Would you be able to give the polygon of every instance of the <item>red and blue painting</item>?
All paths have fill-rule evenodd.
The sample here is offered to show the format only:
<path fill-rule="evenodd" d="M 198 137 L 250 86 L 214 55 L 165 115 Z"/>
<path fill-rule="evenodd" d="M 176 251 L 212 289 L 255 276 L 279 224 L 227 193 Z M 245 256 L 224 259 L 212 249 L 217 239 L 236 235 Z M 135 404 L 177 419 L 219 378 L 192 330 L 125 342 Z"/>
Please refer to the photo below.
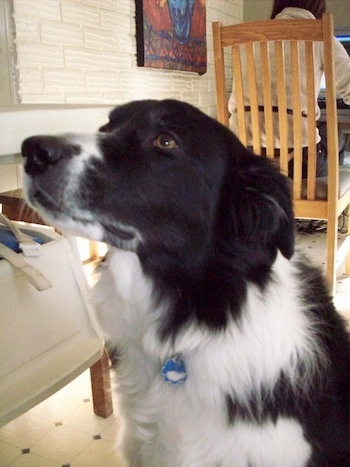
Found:
<path fill-rule="evenodd" d="M 205 0 L 136 0 L 137 66 L 195 72 L 199 74 L 205 74 L 207 67 L 206 28 L 206 7 Z"/>

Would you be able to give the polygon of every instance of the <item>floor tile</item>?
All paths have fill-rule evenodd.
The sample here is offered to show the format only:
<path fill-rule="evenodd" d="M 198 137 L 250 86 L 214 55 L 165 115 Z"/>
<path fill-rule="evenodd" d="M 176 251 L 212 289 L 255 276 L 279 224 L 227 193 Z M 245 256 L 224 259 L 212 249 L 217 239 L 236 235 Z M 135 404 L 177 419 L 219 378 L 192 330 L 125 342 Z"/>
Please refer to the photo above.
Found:
<path fill-rule="evenodd" d="M 68 426 L 74 429 L 83 431 L 85 433 L 93 435 L 99 434 L 114 422 L 115 415 L 112 414 L 109 418 L 103 418 L 98 416 L 93 413 L 93 407 L 92 402 L 88 402 L 78 406 L 76 409 L 67 416 L 62 419 L 65 426 Z"/>
<path fill-rule="evenodd" d="M 22 455 L 22 450 L 19 448 L 3 441 L 0 441 L 0 467 L 4 467 L 9 465 Z"/>
<path fill-rule="evenodd" d="M 92 442 L 81 454 L 77 456 L 71 464 L 71 467 L 96 467 L 96 459 L 98 459 L 99 463 L 98 465 L 104 466 L 123 467 L 127 467 L 127 465 L 117 453 L 114 444 L 106 441 L 102 439 Z"/>
<path fill-rule="evenodd" d="M 63 398 L 60 396 L 53 395 L 51 399 L 51 397 L 30 410 L 30 413 L 39 417 L 45 419 L 54 423 L 61 420 L 61 419 L 69 414 L 76 409 L 77 405 L 83 404 L 83 400 L 81 396 L 74 397 L 73 395 Z"/>
<path fill-rule="evenodd" d="M 38 455 L 46 458 L 54 462 L 58 462 L 61 464 L 68 464 L 72 462 L 74 458 L 80 454 L 93 440 L 92 436 L 63 425 L 56 427 L 31 447 L 31 452 Z"/>
<path fill-rule="evenodd" d="M 101 432 L 102 438 L 108 441 L 115 443 L 118 438 L 119 432 L 120 434 L 121 425 L 121 421 L 117 416 L 115 419 L 105 430 Z"/>
<path fill-rule="evenodd" d="M 16 461 L 11 464 L 10 463 L 11 467 L 54 467 L 61 466 L 61 464 L 56 462 L 53 462 L 43 457 L 35 455 L 35 454 L 30 453 L 20 456 Z"/>
<path fill-rule="evenodd" d="M 30 447 L 48 433 L 48 432 L 54 428 L 54 423 L 36 416 L 28 412 L 8 423 L 8 424 L 0 429 L 0 440 L 7 442 L 21 449 L 28 448 Z"/>

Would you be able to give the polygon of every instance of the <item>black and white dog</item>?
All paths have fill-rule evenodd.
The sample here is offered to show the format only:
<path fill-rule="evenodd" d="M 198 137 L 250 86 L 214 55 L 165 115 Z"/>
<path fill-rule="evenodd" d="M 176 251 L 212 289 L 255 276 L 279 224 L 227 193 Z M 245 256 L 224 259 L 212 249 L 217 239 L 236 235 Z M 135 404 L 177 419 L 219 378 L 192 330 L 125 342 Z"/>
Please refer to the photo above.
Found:
<path fill-rule="evenodd" d="M 294 250 L 294 222 L 288 180 L 269 162 L 248 152 L 230 131 L 192 106 L 173 100 L 146 100 L 126 104 L 112 111 L 109 122 L 93 135 L 36 136 L 23 141 L 28 201 L 46 220 L 65 232 L 103 241 L 109 245 L 108 261 L 104 263 L 96 290 L 97 309 L 116 370 L 122 412 L 125 419 L 122 448 L 131 465 L 155 467 L 310 467 L 350 465 L 350 341 L 343 322 L 335 310 L 321 273 Z"/>

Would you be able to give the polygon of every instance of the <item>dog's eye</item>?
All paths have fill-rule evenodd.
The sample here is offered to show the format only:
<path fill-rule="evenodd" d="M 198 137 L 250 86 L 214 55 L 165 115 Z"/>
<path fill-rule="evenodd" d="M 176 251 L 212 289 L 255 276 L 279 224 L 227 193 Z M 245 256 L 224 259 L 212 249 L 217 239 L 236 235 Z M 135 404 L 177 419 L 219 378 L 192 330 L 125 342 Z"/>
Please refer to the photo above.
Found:
<path fill-rule="evenodd" d="M 174 149 L 179 147 L 179 146 L 177 142 L 171 135 L 164 133 L 165 134 L 161 134 L 154 140 L 153 145 L 161 149 Z"/>

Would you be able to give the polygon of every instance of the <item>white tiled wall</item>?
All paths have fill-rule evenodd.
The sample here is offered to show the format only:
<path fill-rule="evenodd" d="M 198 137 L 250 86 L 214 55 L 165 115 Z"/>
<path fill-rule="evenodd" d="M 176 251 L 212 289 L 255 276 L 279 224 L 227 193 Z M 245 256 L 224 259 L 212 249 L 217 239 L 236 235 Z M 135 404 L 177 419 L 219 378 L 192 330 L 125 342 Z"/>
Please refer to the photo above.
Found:
<path fill-rule="evenodd" d="M 116 104 L 139 98 L 175 98 L 189 102 L 211 115 L 215 116 L 214 72 L 213 67 L 211 22 L 218 20 L 228 24 L 241 21 L 243 17 L 243 0 L 207 0 L 207 28 L 208 72 L 202 76 L 188 72 L 168 71 L 136 67 L 135 15 L 135 0 L 40 0 L 13 0 L 16 32 L 16 41 L 20 99 L 22 103 L 111 103 Z"/>

